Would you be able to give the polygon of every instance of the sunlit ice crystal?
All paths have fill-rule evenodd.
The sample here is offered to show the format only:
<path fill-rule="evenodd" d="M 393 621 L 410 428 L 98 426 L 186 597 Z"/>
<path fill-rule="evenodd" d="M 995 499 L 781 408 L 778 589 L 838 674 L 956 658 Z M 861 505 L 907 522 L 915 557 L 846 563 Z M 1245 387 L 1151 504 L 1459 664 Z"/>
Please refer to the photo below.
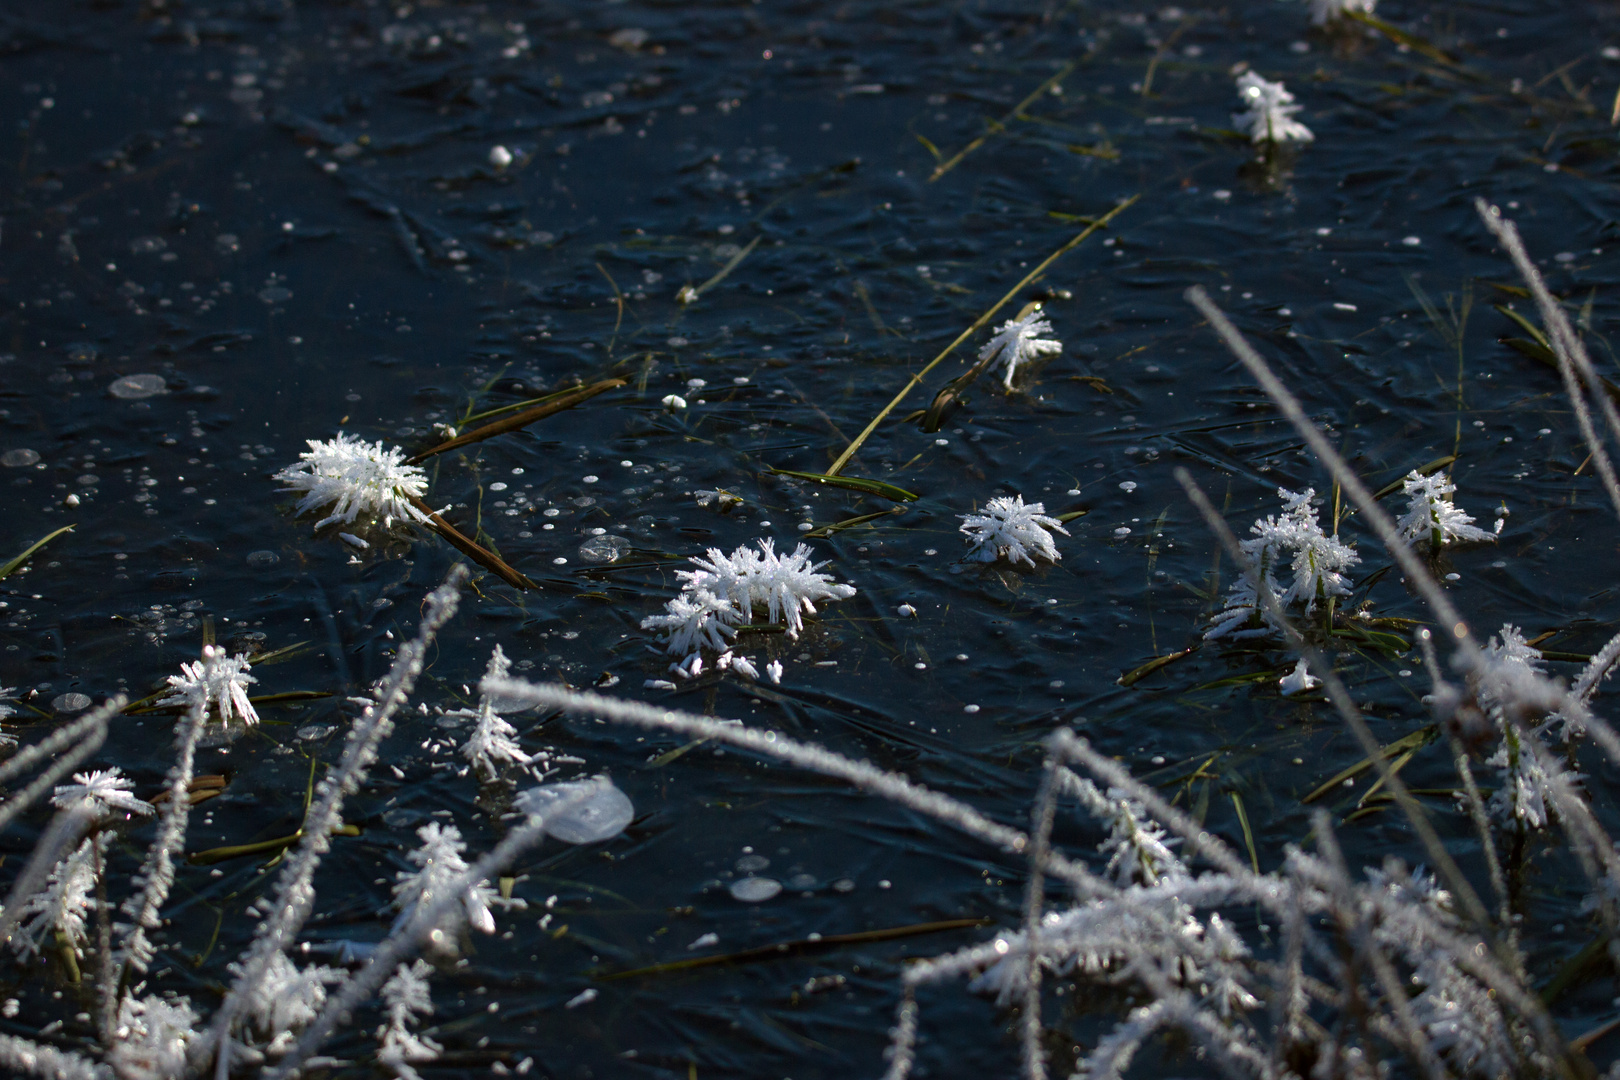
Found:
<path fill-rule="evenodd" d="M 1311 142 L 1315 137 L 1308 127 L 1293 118 L 1302 108 L 1281 82 L 1271 82 L 1250 70 L 1237 79 L 1238 94 L 1248 110 L 1233 115 L 1233 123 L 1239 129 L 1246 132 L 1254 143 Z"/>
<path fill-rule="evenodd" d="M 420 499 L 426 492 L 427 476 L 419 466 L 406 464 L 403 449 L 385 448 L 381 440 L 373 444 L 341 432 L 332 440 L 306 440 L 310 450 L 300 455 L 300 463 L 282 469 L 273 478 L 287 485 L 287 490 L 305 492 L 296 509 L 297 514 L 335 503 L 330 514 L 316 523 L 317 530 L 334 522 L 354 523 L 358 517 L 380 518 L 386 527 L 397 521 L 426 524 L 429 516 L 413 505 L 412 499 Z"/>

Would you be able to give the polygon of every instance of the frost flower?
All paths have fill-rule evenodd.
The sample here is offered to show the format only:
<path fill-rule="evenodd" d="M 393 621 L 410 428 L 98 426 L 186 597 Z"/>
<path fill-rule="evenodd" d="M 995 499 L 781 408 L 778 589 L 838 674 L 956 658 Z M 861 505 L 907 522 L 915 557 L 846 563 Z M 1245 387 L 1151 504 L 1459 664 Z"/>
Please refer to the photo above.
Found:
<path fill-rule="evenodd" d="M 1401 534 L 1410 542 L 1427 537 L 1436 549 L 1455 542 L 1495 541 L 1505 522 L 1505 518 L 1498 516 L 1495 533 L 1473 525 L 1475 518 L 1456 506 L 1451 497 L 1456 489 L 1442 470 L 1425 477 L 1414 470 L 1403 481 L 1403 492 L 1409 499 L 1407 512 L 1399 519 L 1397 526 Z"/>
<path fill-rule="evenodd" d="M 222 725 L 228 725 L 235 719 L 248 726 L 256 725 L 259 719 L 246 691 L 247 686 L 257 681 L 248 671 L 250 667 L 246 653 L 231 657 L 222 649 L 212 645 L 203 645 L 201 661 L 193 663 L 182 663 L 182 676 L 168 676 L 171 691 L 156 704 L 167 705 L 202 706 L 205 710 L 211 708 Z"/>
<path fill-rule="evenodd" d="M 991 366 L 1004 366 L 1004 384 L 1010 391 L 1015 373 L 1019 366 L 1039 358 L 1060 353 L 1063 345 L 1058 340 L 1044 339 L 1039 335 L 1052 333 L 1053 327 L 1042 315 L 1040 303 L 1031 303 L 1018 318 L 1007 321 L 998 330 L 993 338 L 980 349 L 979 356 L 981 361 L 994 359 Z"/>
<path fill-rule="evenodd" d="M 1374 11 L 1376 0 L 1311 0 L 1311 24 L 1320 26 L 1336 20 L 1352 11 L 1370 14 Z"/>
<path fill-rule="evenodd" d="M 960 531 L 968 537 L 970 546 L 967 559 L 991 563 L 1003 555 L 1014 563 L 1022 561 L 1034 567 L 1036 555 L 1056 563 L 1062 558 L 1048 529 L 1069 535 L 1059 520 L 1044 515 L 1044 505 L 1040 502 L 1025 504 L 1021 495 L 991 498 L 982 512 L 963 515 Z"/>
<path fill-rule="evenodd" d="M 796 640 L 803 628 L 803 615 L 816 613 L 818 603 L 849 598 L 855 594 L 855 587 L 836 582 L 820 570 L 825 564 L 811 562 L 811 549 L 801 542 L 791 554 L 778 555 L 770 538 L 737 548 L 729 555 L 713 547 L 703 556 L 690 559 L 696 569 L 676 572 L 683 581 L 682 592 L 666 604 L 666 613 L 643 619 L 642 628 L 665 631 L 668 653 L 684 657 L 680 665 L 683 676 L 693 677 L 701 670 L 701 648 L 729 653 L 729 639 L 735 635 L 735 628 L 753 616 L 756 607 L 763 607 L 770 622 L 784 625 L 790 638 Z"/>
<path fill-rule="evenodd" d="M 1237 81 L 1239 95 L 1249 110 L 1232 115 L 1235 127 L 1247 132 L 1254 143 L 1311 142 L 1314 138 L 1312 132 L 1303 124 L 1293 119 L 1293 115 L 1302 109 L 1281 82 L 1270 82 L 1252 71 L 1247 71 Z"/>
<path fill-rule="evenodd" d="M 386 1021 L 376 1032 L 380 1044 L 377 1060 L 402 1080 L 418 1080 L 418 1074 L 411 1064 L 435 1060 L 443 1049 L 439 1043 L 413 1031 L 422 1018 L 432 1015 L 433 1009 L 427 977 L 433 968 L 426 962 L 419 959 L 409 965 L 401 964 L 382 988 L 381 993 Z"/>
<path fill-rule="evenodd" d="M 278 951 L 272 955 L 259 982 L 247 990 L 244 1017 L 248 1025 L 270 1053 L 281 1054 L 292 1048 L 298 1032 L 318 1016 L 327 998 L 326 986 L 343 980 L 345 973 L 324 965 L 313 965 L 300 969 L 283 953 Z M 238 974 L 240 967 L 233 963 L 226 969 Z"/>
<path fill-rule="evenodd" d="M 1321 684 L 1321 679 L 1311 675 L 1308 670 L 1306 660 L 1301 658 L 1292 672 L 1279 680 L 1279 687 L 1282 694 L 1286 696 L 1291 696 L 1311 690 Z"/>
<path fill-rule="evenodd" d="M 48 934 L 58 933 L 75 952 L 81 953 L 87 942 L 87 916 L 92 909 L 96 879 L 97 843 L 105 845 L 104 833 L 94 838 L 87 838 L 52 870 L 42 890 L 28 897 L 21 907 L 21 932 L 11 940 L 23 958 L 39 953 L 41 943 Z"/>
<path fill-rule="evenodd" d="M 371 444 L 341 432 L 331 441 L 307 440 L 310 450 L 300 455 L 301 463 L 284 468 L 273 477 L 287 485 L 287 490 L 306 492 L 296 507 L 297 515 L 334 502 L 333 512 L 316 523 L 317 530 L 333 522 L 353 523 L 359 516 L 381 517 L 385 526 L 392 526 L 396 520 L 424 524 L 430 519 L 410 502 L 412 498 L 420 499 L 426 491 L 427 476 L 419 466 L 405 464 L 405 453 L 397 447 L 385 450 L 382 441 Z"/>
<path fill-rule="evenodd" d="M 83 800 L 90 802 L 99 812 L 120 811 L 144 816 L 153 813 L 153 806 L 131 794 L 133 782 L 122 776 L 118 767 L 73 775 L 74 784 L 54 787 L 52 805 L 66 810 Z"/>
<path fill-rule="evenodd" d="M 494 703 L 487 694 L 482 696 L 477 711 L 464 710 L 461 715 L 473 715 L 475 719 L 474 729 L 462 749 L 463 756 L 487 779 L 492 779 L 498 774 L 501 763 L 527 765 L 533 758 L 521 749 L 515 739 L 517 730 L 495 711 Z M 509 674 L 510 662 L 497 644 L 486 669 L 485 679 L 505 678 Z"/>
<path fill-rule="evenodd" d="M 116 1074 L 129 1080 L 171 1080 L 186 1073 L 188 1043 L 197 1035 L 195 1026 L 199 1018 L 186 998 L 180 997 L 171 1000 L 155 996 L 140 998 L 129 995 L 120 1003 L 118 1021 L 108 1059 Z"/>
<path fill-rule="evenodd" d="M 1258 520 L 1251 527 L 1252 537 L 1240 545 L 1257 569 L 1261 588 L 1267 590 L 1280 608 L 1299 601 L 1309 616 L 1319 601 L 1350 594 L 1350 580 L 1344 572 L 1361 560 L 1353 548 L 1324 533 L 1312 504 L 1314 488 L 1298 494 L 1279 487 L 1278 495 L 1284 502 L 1283 514 Z M 1261 636 L 1280 629 L 1247 572 L 1232 585 L 1223 608 L 1204 638 Z M 1285 565 L 1292 573 L 1292 579 L 1285 588 L 1277 576 Z"/>
<path fill-rule="evenodd" d="M 395 924 L 396 928 L 412 916 L 418 908 L 434 904 L 444 890 L 457 884 L 457 879 L 470 868 L 462 856 L 466 846 L 455 826 L 430 823 L 417 831 L 424 844 L 407 856 L 418 870 L 399 872 L 393 891 L 401 913 Z M 487 935 L 497 928 L 489 905 L 499 900 L 487 881 L 464 887 L 461 899 L 463 911 L 470 926 Z"/>

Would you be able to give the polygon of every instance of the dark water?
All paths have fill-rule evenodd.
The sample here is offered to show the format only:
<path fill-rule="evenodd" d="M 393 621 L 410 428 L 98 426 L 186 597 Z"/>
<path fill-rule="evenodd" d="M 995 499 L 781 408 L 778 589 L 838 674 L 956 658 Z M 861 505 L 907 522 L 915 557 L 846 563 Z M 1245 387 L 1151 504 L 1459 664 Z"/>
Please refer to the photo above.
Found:
<path fill-rule="evenodd" d="M 1 469 L 0 559 L 67 523 L 77 526 L 0 587 L 0 684 L 34 695 L 8 728 L 30 741 L 49 729 L 59 694 L 149 693 L 213 632 L 236 649 L 309 648 L 257 671 L 259 692 L 321 691 L 199 763 L 231 781 L 193 820 L 192 850 L 283 835 L 295 828 L 311 769 L 334 759 L 351 696 L 377 677 L 456 554 L 437 540 L 388 544 L 362 556 L 291 516 L 270 475 L 339 429 L 420 449 L 436 423 L 612 374 L 631 384 L 527 430 L 434 461 L 430 500 L 544 586 L 520 595 L 485 576 L 444 638 L 416 699 L 434 708 L 461 705 L 497 640 L 525 674 L 750 720 L 901 770 L 1014 823 L 1025 816 L 1042 734 L 1066 722 L 1182 798 L 1240 849 L 1239 796 L 1264 868 L 1308 830 L 1301 795 L 1361 755 L 1324 706 L 1279 698 L 1282 653 L 1204 650 L 1127 689 L 1120 674 L 1194 642 L 1229 574 L 1169 474 L 1185 464 L 1239 527 L 1276 507 L 1275 490 L 1330 483 L 1179 296 L 1203 283 L 1262 348 L 1374 486 L 1452 452 L 1460 503 L 1480 517 L 1511 510 L 1501 543 L 1456 553 L 1450 589 L 1483 630 L 1511 620 L 1548 649 L 1585 654 L 1615 632 L 1615 530 L 1552 372 L 1496 340 L 1524 334 L 1491 305 L 1527 307 L 1470 205 L 1478 194 L 1505 204 L 1609 369 L 1617 259 L 1612 4 L 1384 3 L 1378 13 L 1459 59 L 1448 65 L 1377 36 L 1310 32 L 1304 4 L 955 3 L 201 4 L 0 4 L 5 196 L 0 235 L 0 453 L 28 448 L 39 461 Z M 584 760 L 563 775 L 608 770 L 639 810 L 629 834 L 602 848 L 540 850 L 519 871 L 529 908 L 434 983 L 439 1037 L 464 1071 L 534 1055 L 537 1076 L 843 1076 L 878 1072 L 900 961 L 982 937 L 973 930 L 607 983 L 598 974 L 789 940 L 967 917 L 1014 921 L 1022 870 L 945 830 L 816 778 L 704 748 L 654 767 L 669 741 L 533 714 L 516 718 L 527 745 Z M 800 642 L 764 636 L 751 649 L 788 667 L 779 689 L 707 677 L 672 694 L 641 688 L 666 667 L 638 623 L 673 593 L 679 558 L 889 508 L 885 501 L 769 476 L 767 467 L 821 471 L 916 370 L 1082 224 L 1134 194 L 1141 200 L 1014 301 L 1043 298 L 1065 351 L 1007 396 L 988 379 L 938 435 L 889 422 L 848 469 L 921 494 L 902 514 L 811 542 L 859 595 L 829 607 Z M 404 720 L 327 866 L 311 941 L 380 938 L 392 878 L 420 823 L 452 817 L 480 851 L 499 837 L 501 798 L 452 768 L 454 733 L 421 713 Z M 182 877 L 160 986 L 209 1004 L 268 878 L 260 862 L 239 859 Z M 1059 565 L 1031 572 L 964 565 L 956 515 L 1014 491 L 1075 519 Z M 1534 972 L 1544 977 L 1591 938 L 1562 846 L 1531 839 L 1521 882 Z M 924 1066 L 938 1076 L 1009 1069 L 1014 1053 L 992 1006 L 954 989 L 926 1000 Z M 1228 131 L 1238 62 L 1288 83 L 1318 141 L 1265 162 Z M 1386 741 L 1426 724 L 1417 658 L 1346 646 L 1339 665 Z M 165 717 L 119 719 L 104 754 L 152 792 L 168 763 Z M 1353 856 L 1419 855 L 1395 815 L 1379 812 L 1345 826 Z M 1075 70 L 935 182 L 929 173 L 1070 61 Z M 1607 1014 L 1608 985 L 1594 982 L 1559 1005 L 1574 1033 Z M 1367 590 L 1378 615 L 1425 617 L 1392 574 Z M 64 1012 L 41 983 L 6 1029 L 26 1033 Z M 790 884 L 767 904 L 737 903 L 726 886 L 752 871 Z M 1431 746 L 1404 773 L 1416 788 L 1451 787 L 1450 764 Z M 1435 797 L 1436 823 L 1476 871 L 1466 818 Z M 612 565 L 579 555 L 598 528 L 634 549 Z M 165 393 L 127 401 L 108 386 L 131 374 L 161 375 Z M 757 237 L 758 247 L 693 305 L 675 303 Z M 1418 293 L 1467 317 L 1453 342 L 1426 315 Z M 1364 582 L 1387 562 L 1352 521 Z M 953 357 L 895 415 L 904 416 L 964 365 Z M 690 493 L 717 487 L 747 500 L 723 515 Z M 1606 820 L 1612 768 L 1583 762 Z M 363 1016 L 332 1052 L 364 1057 Z M 1066 844 L 1095 843 L 1090 825 L 1064 825 Z"/>

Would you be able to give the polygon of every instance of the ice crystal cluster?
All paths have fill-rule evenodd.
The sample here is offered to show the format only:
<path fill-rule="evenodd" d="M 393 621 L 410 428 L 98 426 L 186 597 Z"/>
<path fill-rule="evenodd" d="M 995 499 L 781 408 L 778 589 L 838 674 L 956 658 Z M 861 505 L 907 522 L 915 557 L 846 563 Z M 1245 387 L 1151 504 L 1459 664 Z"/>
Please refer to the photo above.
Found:
<path fill-rule="evenodd" d="M 1455 486 L 1442 470 L 1425 476 L 1414 469 L 1403 481 L 1403 492 L 1408 498 L 1407 510 L 1397 523 L 1398 530 L 1410 541 L 1428 539 L 1436 550 L 1454 543 L 1494 541 L 1505 523 L 1505 517 L 1498 516 L 1494 533 L 1473 525 L 1475 519 L 1454 503 Z"/>
<path fill-rule="evenodd" d="M 1311 22 L 1315 25 L 1325 25 L 1343 17 L 1352 11 L 1372 15 L 1377 0 L 1311 0 Z"/>
<path fill-rule="evenodd" d="M 478 707 L 472 710 L 458 710 L 445 714 L 449 717 L 470 717 L 474 720 L 473 728 L 462 748 L 463 755 L 483 780 L 494 779 L 505 765 L 529 765 L 536 757 L 525 752 L 516 741 L 517 731 L 496 709 L 496 702 L 487 695 L 481 695 Z M 485 678 L 505 678 L 510 671 L 510 662 L 501 647 L 497 644 L 486 669 Z"/>
<path fill-rule="evenodd" d="M 1021 366 L 1043 357 L 1060 354 L 1062 350 L 1061 341 L 1040 337 L 1053 332 L 1052 324 L 1043 316 L 1040 303 L 1033 303 L 1017 318 L 1005 322 L 981 349 L 979 355 L 980 361 L 989 361 L 992 367 L 1002 367 L 1005 387 L 1010 390 L 1016 373 Z"/>
<path fill-rule="evenodd" d="M 1025 504 L 1020 494 L 1009 497 L 996 497 L 989 500 L 981 512 L 962 515 L 959 530 L 967 537 L 969 548 L 966 558 L 972 561 L 992 562 L 1004 557 L 1014 563 L 1022 562 L 1034 567 L 1036 556 L 1055 563 L 1061 559 L 1050 530 L 1069 535 L 1059 520 L 1045 515 L 1044 503 L 1038 502 Z"/>
<path fill-rule="evenodd" d="M 211 645 L 203 645 L 201 661 L 181 663 L 181 676 L 169 676 L 170 691 L 157 704 L 201 708 L 227 727 L 235 721 L 250 726 L 258 723 L 259 718 L 245 688 L 257 681 L 249 672 L 250 664 L 247 655 L 229 656 L 224 649 Z"/>
<path fill-rule="evenodd" d="M 1308 127 L 1293 118 L 1302 108 L 1282 82 L 1271 82 L 1252 71 L 1246 71 L 1237 79 L 1238 96 L 1247 107 L 1245 111 L 1233 115 L 1233 125 L 1248 134 L 1253 143 L 1311 142 L 1315 137 Z"/>
<path fill-rule="evenodd" d="M 463 880 L 469 868 L 463 856 L 467 847 L 455 825 L 444 825 L 434 822 L 420 828 L 417 833 L 423 844 L 408 854 L 408 859 L 417 869 L 398 872 L 393 891 L 400 913 L 395 925 L 397 930 L 421 910 L 426 910 L 443 895 L 455 894 L 461 910 L 448 922 L 453 925 L 458 917 L 472 928 L 486 934 L 495 933 L 496 925 L 490 905 L 502 902 L 486 880 L 468 884 Z"/>
<path fill-rule="evenodd" d="M 673 667 L 680 676 L 692 679 L 704 669 L 704 648 L 719 653 L 714 665 L 721 670 L 734 670 L 750 679 L 758 679 L 758 669 L 751 659 L 732 652 L 730 644 L 738 626 L 746 625 L 760 608 L 769 622 L 784 626 L 790 640 L 797 640 L 803 629 L 803 615 L 817 613 L 817 604 L 855 596 L 855 587 L 837 582 L 820 570 L 827 563 L 812 563 L 810 547 L 801 543 L 787 556 L 775 553 L 773 539 L 764 538 L 726 554 L 715 548 L 689 560 L 696 569 L 676 571 L 682 582 L 682 591 L 668 602 L 664 613 L 647 617 L 640 626 L 664 633 L 667 652 L 684 658 Z M 774 682 L 780 680 L 781 665 L 775 661 L 767 667 Z"/>
<path fill-rule="evenodd" d="M 286 490 L 305 493 L 295 509 L 298 514 L 334 503 L 332 512 L 315 524 L 317 530 L 335 522 L 353 523 L 358 519 L 379 520 L 388 528 L 396 522 L 424 524 L 430 519 L 411 502 L 426 494 L 427 475 L 419 466 L 406 464 L 404 451 L 396 447 L 387 449 L 381 441 L 372 444 L 341 432 L 332 440 L 306 440 L 310 450 L 300 455 L 300 463 L 283 468 L 273 478 L 287 485 Z"/>
<path fill-rule="evenodd" d="M 1352 547 L 1323 531 L 1312 503 L 1314 488 L 1298 494 L 1279 487 L 1278 495 L 1284 502 L 1283 513 L 1256 521 L 1251 527 L 1252 537 L 1241 542 L 1243 551 L 1258 571 L 1259 586 L 1268 591 L 1280 609 L 1299 604 L 1306 615 L 1313 613 L 1319 601 L 1350 595 L 1350 582 L 1345 572 L 1361 560 Z M 1281 631 L 1248 573 L 1242 575 L 1231 587 L 1224 606 L 1205 635 L 1205 639 L 1257 637 Z"/>

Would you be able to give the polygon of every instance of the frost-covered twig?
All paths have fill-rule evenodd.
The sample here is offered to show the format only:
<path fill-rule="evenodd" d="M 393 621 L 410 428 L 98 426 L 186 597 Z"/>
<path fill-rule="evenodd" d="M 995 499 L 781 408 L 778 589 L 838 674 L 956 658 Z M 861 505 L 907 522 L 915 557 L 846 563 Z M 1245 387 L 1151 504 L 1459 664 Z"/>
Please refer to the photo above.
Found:
<path fill-rule="evenodd" d="M 291 946 L 313 907 L 313 874 L 331 844 L 331 831 L 340 823 L 343 800 L 359 786 L 376 757 L 378 746 L 392 728 L 392 717 L 405 702 L 425 661 L 428 645 L 456 610 L 459 590 L 469 572 L 459 564 L 451 569 L 444 584 L 428 595 L 417 638 L 402 646 L 376 697 L 352 726 L 339 764 L 318 786 L 303 825 L 303 837 L 286 865 L 277 884 L 271 913 L 261 924 L 228 994 L 214 1013 L 206 1038 L 194 1042 L 196 1055 L 214 1054 L 216 1080 L 227 1080 L 230 1066 L 230 1033 L 246 1007 L 249 994 L 261 982 L 273 958 Z"/>

